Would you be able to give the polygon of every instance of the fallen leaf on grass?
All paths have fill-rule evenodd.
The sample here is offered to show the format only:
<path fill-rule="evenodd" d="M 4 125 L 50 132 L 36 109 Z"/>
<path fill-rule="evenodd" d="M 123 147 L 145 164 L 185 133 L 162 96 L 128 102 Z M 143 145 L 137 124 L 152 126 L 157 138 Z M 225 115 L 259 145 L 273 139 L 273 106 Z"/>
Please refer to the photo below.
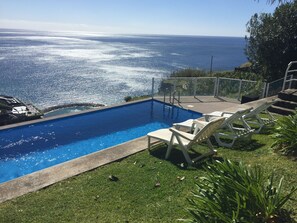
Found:
<path fill-rule="evenodd" d="M 183 181 L 185 178 L 185 176 L 180 177 L 179 175 L 177 178 L 178 179 L 181 181 Z"/>
<path fill-rule="evenodd" d="M 155 187 L 160 187 L 160 182 L 157 182 L 155 185 Z"/>
<path fill-rule="evenodd" d="M 119 180 L 119 178 L 113 175 L 109 175 L 109 177 L 108 177 L 110 181 L 115 181 L 115 182 Z"/>

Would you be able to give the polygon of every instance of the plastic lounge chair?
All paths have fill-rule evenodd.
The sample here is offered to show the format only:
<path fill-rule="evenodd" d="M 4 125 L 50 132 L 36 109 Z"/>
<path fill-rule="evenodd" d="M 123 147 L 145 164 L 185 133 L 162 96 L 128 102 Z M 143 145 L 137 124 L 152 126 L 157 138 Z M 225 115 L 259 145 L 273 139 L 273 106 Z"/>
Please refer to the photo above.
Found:
<path fill-rule="evenodd" d="M 197 118 L 199 119 L 189 119 L 183 122 L 178 123 L 174 123 L 173 126 L 175 128 L 179 130 L 182 128 L 186 130 L 188 132 L 193 132 L 196 127 L 199 129 L 200 129 L 206 125 L 207 123 L 202 120 L 202 118 Z"/>
<path fill-rule="evenodd" d="M 255 130 L 253 129 L 243 121 L 243 116 L 249 112 L 250 112 L 252 108 L 246 108 L 248 109 L 241 110 L 234 113 L 227 113 L 229 114 L 224 113 L 223 116 L 227 116 L 224 122 L 221 127 L 221 130 L 214 133 L 214 136 L 218 144 L 225 147 L 231 148 L 237 140 L 242 139 L 248 140 L 249 141 L 251 140 L 251 136 L 254 132 Z M 205 119 L 207 120 L 211 119 L 213 116 L 208 115 L 208 117 L 206 114 Z M 242 127 L 238 127 L 234 126 L 236 124 L 240 125 L 241 123 Z M 226 141 L 229 140 L 230 142 Z"/>
<path fill-rule="evenodd" d="M 169 159 L 168 158 L 174 145 L 179 145 L 184 156 L 186 160 L 189 165 L 193 164 L 196 161 L 208 156 L 214 155 L 216 152 L 213 147 L 209 139 L 210 136 L 220 127 L 224 120 L 225 119 L 220 117 L 209 122 L 200 129 L 196 128 L 192 134 L 177 130 L 176 128 L 162 129 L 148 133 L 148 148 L 150 151 L 151 145 L 151 138 L 156 139 L 159 141 L 164 142 L 168 145 L 166 154 L 165 159 Z M 188 151 L 191 147 L 193 143 L 200 143 L 206 141 L 208 145 L 210 151 L 199 156 L 194 159 L 191 159 L 188 153 Z"/>
<path fill-rule="evenodd" d="M 204 121 L 197 119 L 195 125 L 192 120 L 188 120 L 184 122 L 180 123 L 175 123 L 174 126 L 179 129 L 180 127 L 187 128 L 191 131 L 195 126 L 197 122 L 198 128 L 204 125 L 211 120 L 216 117 L 223 117 L 227 119 L 223 122 L 219 131 L 217 131 L 213 134 L 217 142 L 221 146 L 228 147 L 232 147 L 236 141 L 236 140 L 241 139 L 245 139 L 250 140 L 251 136 L 254 131 L 247 123 L 243 121 L 243 114 L 247 114 L 253 109 L 251 107 L 246 109 L 240 110 L 234 113 L 226 112 L 215 112 L 204 115 Z M 240 124 L 244 127 L 235 127 L 234 124 Z M 231 142 L 227 142 L 228 139 Z"/>
<path fill-rule="evenodd" d="M 259 133 L 265 125 L 267 125 L 274 124 L 276 120 L 272 115 L 267 109 L 277 101 L 275 100 L 276 101 L 265 102 L 257 107 L 253 109 L 248 113 L 244 115 L 243 116 L 243 122 L 247 125 L 254 124 L 252 125 L 256 126 L 255 133 Z M 259 117 L 261 113 L 266 113 L 268 116 L 268 118 Z"/>
<path fill-rule="evenodd" d="M 204 126 L 207 122 L 214 117 L 221 117 L 228 118 L 234 114 L 235 113 L 220 111 L 217 111 L 210 113 L 202 115 L 205 117 L 195 119 L 189 119 L 183 122 L 177 123 L 173 123 L 173 126 L 178 130 L 182 128 L 186 129 L 186 131 L 191 132 L 193 131 L 197 124 L 198 124 L 198 128 L 200 128 Z M 194 123 L 195 120 L 199 121 Z M 249 108 L 250 110 L 253 108 Z M 247 110 L 245 111 L 250 111 L 248 110 Z M 205 121 L 206 119 L 207 121 Z"/>

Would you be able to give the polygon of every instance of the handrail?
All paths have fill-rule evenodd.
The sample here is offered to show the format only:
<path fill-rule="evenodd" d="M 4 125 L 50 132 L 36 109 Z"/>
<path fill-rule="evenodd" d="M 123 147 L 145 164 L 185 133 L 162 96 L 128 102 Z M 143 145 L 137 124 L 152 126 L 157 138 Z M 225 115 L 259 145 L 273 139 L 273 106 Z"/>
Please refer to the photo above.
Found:
<path fill-rule="evenodd" d="M 288 83 L 287 78 L 288 73 L 295 72 L 297 71 L 297 70 L 290 70 L 290 69 L 293 64 L 297 64 L 297 61 L 291 61 L 288 65 L 285 73 L 284 80 L 282 88 L 282 92 L 285 88 L 285 85 L 287 81 Z"/>
<path fill-rule="evenodd" d="M 279 81 L 284 79 L 284 77 L 279 79 L 278 79 L 271 82 L 268 83 L 271 84 L 272 84 Z M 292 75 L 291 74 L 291 76 L 292 76 Z"/>
<path fill-rule="evenodd" d="M 238 81 L 241 80 L 245 82 L 251 82 L 256 83 L 257 81 L 248 80 L 244 79 L 236 78 L 218 77 L 209 77 L 205 76 L 207 77 L 170 77 L 165 80 L 188 80 L 203 79 L 215 79 L 220 78 L 218 79 L 234 80 Z"/>
<path fill-rule="evenodd" d="M 217 77 L 209 77 L 205 76 L 207 77 L 169 77 L 168 80 L 173 79 L 182 79 L 180 80 L 189 79 L 214 79 Z"/>
<path fill-rule="evenodd" d="M 222 77 L 172 77 L 168 78 L 169 82 L 171 86 L 168 89 L 165 85 L 161 88 L 165 87 L 166 89 L 161 89 L 164 90 L 163 101 L 166 102 L 166 95 L 170 96 L 169 97 L 169 103 L 173 105 L 177 103 L 179 106 L 181 103 L 181 92 L 186 91 L 195 97 L 197 93 L 197 81 L 205 79 L 215 80 L 213 90 L 212 89 L 212 85 L 208 88 L 200 88 L 208 92 L 213 91 L 213 96 L 217 97 L 221 96 L 221 90 L 225 94 L 229 94 L 233 97 L 235 97 L 239 100 L 243 93 L 246 94 L 255 90 L 255 92 L 262 91 L 260 98 L 269 96 L 270 91 L 274 92 L 276 89 L 274 85 L 277 83 L 277 91 L 281 90 L 283 81 L 286 83 L 287 82 L 291 83 L 291 82 L 296 80 L 292 74 L 288 74 L 293 72 L 297 70 L 290 69 L 292 64 L 297 63 L 297 61 L 293 61 L 289 64 L 291 65 L 287 71 L 287 75 L 286 78 L 290 78 L 286 82 L 284 80 L 284 78 L 277 79 L 269 83 L 266 82 L 260 83 L 260 85 L 255 86 L 254 84 L 246 86 L 246 83 L 256 83 L 259 81 L 256 81 L 241 79 Z M 185 88 L 179 89 L 179 84 L 180 86 L 179 80 L 185 80 L 190 81 L 189 84 L 192 83 L 189 88 Z M 230 83 L 219 83 L 223 80 L 230 81 L 236 81 L 240 84 L 236 85 L 232 84 L 232 90 L 228 89 L 225 85 L 230 85 Z M 153 97 L 155 88 L 156 87 L 152 86 L 152 95 Z M 157 82 L 153 78 L 152 82 L 153 86 Z M 239 90 L 236 93 L 236 88 Z"/>
<path fill-rule="evenodd" d="M 253 82 L 254 83 L 258 81 L 247 80 L 243 79 L 240 79 L 236 78 L 238 79 L 234 78 L 220 77 L 219 78 L 221 79 L 232 80 L 241 81 L 239 80 L 247 82 Z"/>

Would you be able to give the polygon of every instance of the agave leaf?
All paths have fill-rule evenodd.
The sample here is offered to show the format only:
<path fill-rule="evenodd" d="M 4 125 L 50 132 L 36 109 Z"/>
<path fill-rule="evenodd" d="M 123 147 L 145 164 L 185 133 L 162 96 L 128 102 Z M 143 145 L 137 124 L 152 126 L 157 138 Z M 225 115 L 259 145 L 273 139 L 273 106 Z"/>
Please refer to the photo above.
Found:
<path fill-rule="evenodd" d="M 277 213 L 290 198 L 297 189 L 293 188 L 291 192 L 283 197 L 282 193 L 283 177 L 275 187 L 275 177 L 273 173 L 266 179 L 260 166 L 256 166 L 252 168 L 246 166 L 241 163 L 238 163 L 227 160 L 224 162 L 216 162 L 207 166 L 206 170 L 207 176 L 203 178 L 200 178 L 200 182 L 196 184 L 196 191 L 193 192 L 192 199 L 188 201 L 192 207 L 188 209 L 192 216 L 192 222 L 208 222 L 221 223 L 239 222 L 243 223 L 252 222 L 259 222 L 259 213 L 261 213 L 261 220 L 269 219 Z"/>

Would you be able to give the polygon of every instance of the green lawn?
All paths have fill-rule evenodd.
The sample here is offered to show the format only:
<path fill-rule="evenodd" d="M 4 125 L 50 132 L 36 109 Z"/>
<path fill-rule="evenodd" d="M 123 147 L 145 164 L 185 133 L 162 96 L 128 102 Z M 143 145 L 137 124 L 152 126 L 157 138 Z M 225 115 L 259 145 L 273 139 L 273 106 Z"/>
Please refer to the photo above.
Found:
<path fill-rule="evenodd" d="M 49 187 L 0 204 L 0 222 L 82 222 L 175 222 L 179 219 L 189 217 L 186 208 L 188 204 L 187 198 L 189 198 L 198 178 L 205 175 L 203 168 L 204 162 L 194 167 L 187 167 L 180 151 L 174 150 L 169 160 L 164 160 L 166 146 L 160 144 L 151 153 L 144 151 L 119 161 L 55 184 Z M 267 134 L 253 135 L 253 141 L 244 146 L 238 145 L 236 149 L 217 148 L 218 152 L 216 159 L 228 158 L 232 160 L 241 161 L 249 165 L 255 165 L 260 164 L 269 175 L 274 170 L 278 179 L 285 175 L 284 189 L 288 192 L 292 185 L 296 185 L 297 168 L 296 161 L 273 152 L 270 147 L 273 141 Z M 292 200 L 287 203 L 286 208 L 292 210 L 297 214 L 297 193 L 295 193 Z M 118 177 L 118 181 L 109 181 L 109 174 Z M 201 149 L 201 145 L 194 148 Z M 161 185 L 156 187 L 157 181 Z"/>

